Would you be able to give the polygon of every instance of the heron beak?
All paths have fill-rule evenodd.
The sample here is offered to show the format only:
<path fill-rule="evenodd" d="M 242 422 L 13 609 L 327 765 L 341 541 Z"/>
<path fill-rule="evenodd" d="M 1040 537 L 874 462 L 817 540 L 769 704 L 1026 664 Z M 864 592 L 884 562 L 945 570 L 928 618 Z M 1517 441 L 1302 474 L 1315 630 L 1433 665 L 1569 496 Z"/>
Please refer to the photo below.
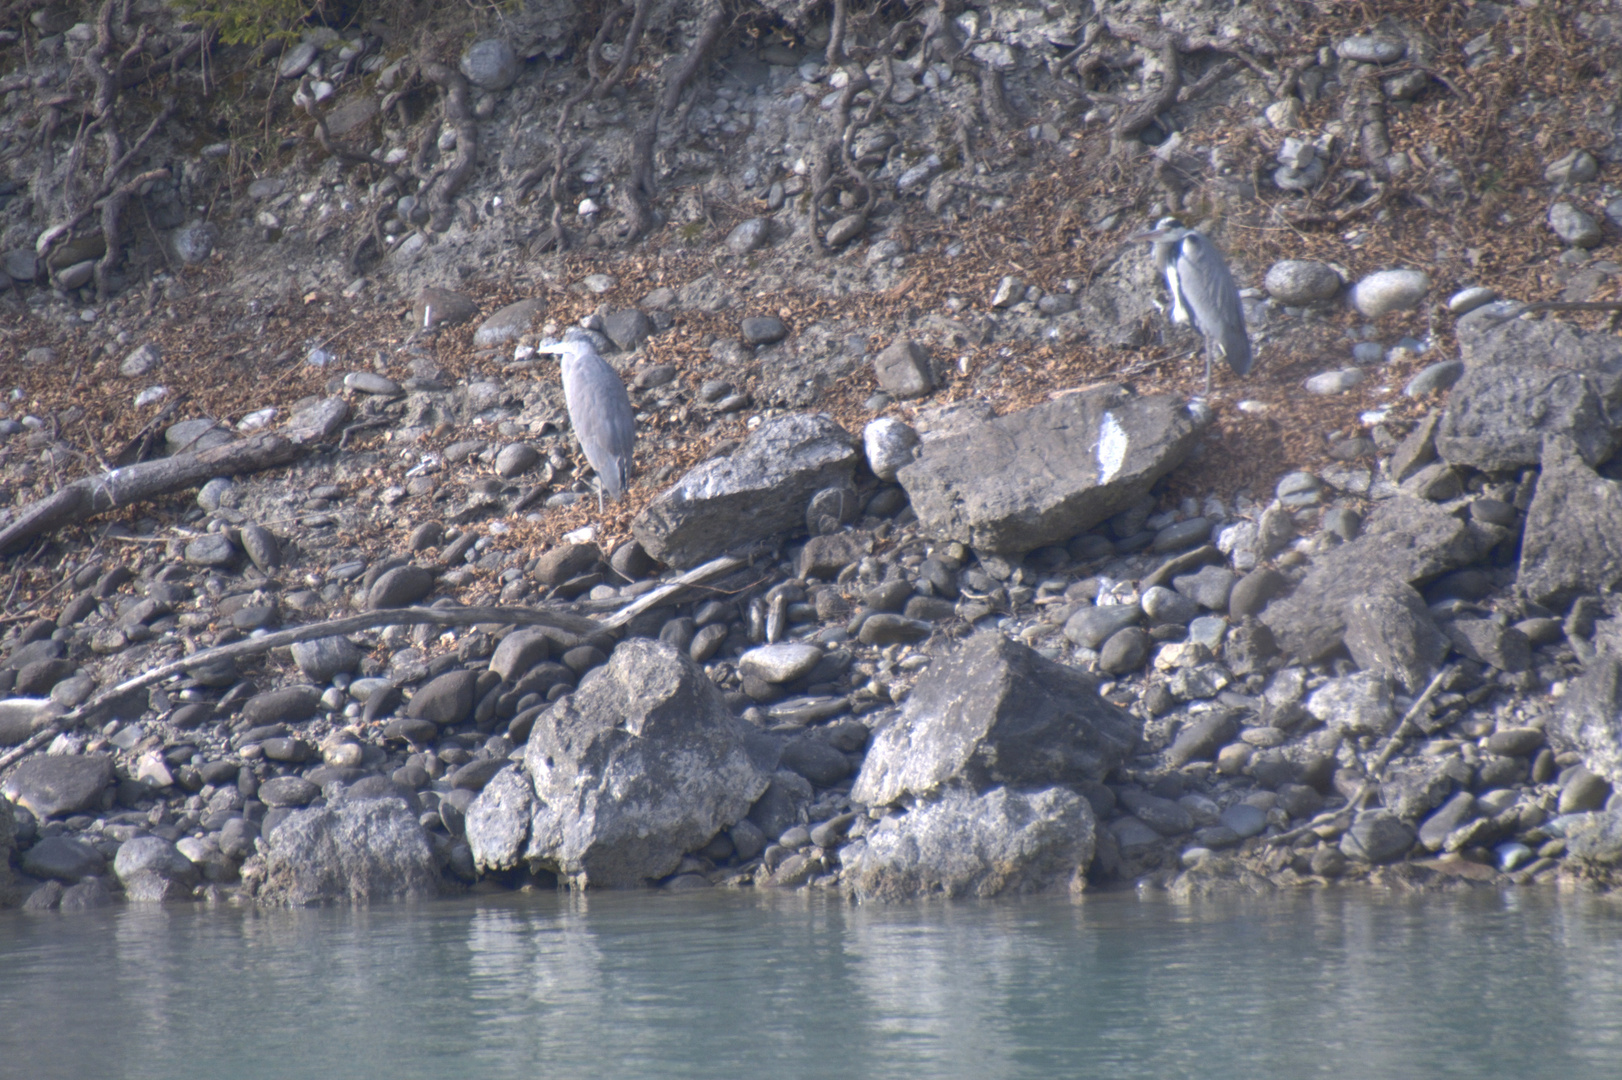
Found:
<path fill-rule="evenodd" d="M 1138 233 L 1128 237 L 1129 241 L 1138 242 L 1156 242 L 1172 238 L 1175 229 L 1155 229 Z"/>

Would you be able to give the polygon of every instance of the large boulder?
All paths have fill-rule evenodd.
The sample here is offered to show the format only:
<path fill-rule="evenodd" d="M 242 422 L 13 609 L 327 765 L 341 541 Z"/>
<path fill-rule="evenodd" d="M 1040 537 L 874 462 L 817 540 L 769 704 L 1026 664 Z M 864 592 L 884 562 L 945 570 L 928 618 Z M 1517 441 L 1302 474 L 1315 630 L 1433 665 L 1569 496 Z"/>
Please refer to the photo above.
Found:
<path fill-rule="evenodd" d="M 730 455 L 703 462 L 649 504 L 632 523 L 633 534 L 650 556 L 673 567 L 691 567 L 734 548 L 805 527 L 806 506 L 814 494 L 828 487 L 851 487 L 860 452 L 856 441 L 827 414 L 794 414 L 767 421 Z"/>
<path fill-rule="evenodd" d="M 1595 473 L 1571 438 L 1551 437 L 1543 449 L 1543 466 L 1524 526 L 1518 582 L 1529 597 L 1540 603 L 1563 606 L 1578 595 L 1606 591 L 1622 579 L 1622 486 Z"/>
<path fill-rule="evenodd" d="M 1460 321 L 1459 336 L 1466 371 L 1451 392 L 1434 441 L 1443 460 L 1492 472 L 1538 464 L 1546 434 L 1570 437 L 1580 457 L 1591 466 L 1605 461 L 1622 443 L 1622 430 L 1610 418 L 1622 415 L 1622 345 L 1610 334 L 1590 334 L 1561 320 L 1513 321 L 1483 333 L 1478 319 Z"/>
<path fill-rule="evenodd" d="M 478 868 L 505 870 L 525 862 L 531 869 L 549 869 L 578 886 L 630 887 L 671 874 L 684 856 L 743 818 L 771 781 L 776 754 L 754 729 L 734 715 L 716 687 L 683 652 L 660 640 L 632 639 L 619 645 L 607 663 L 588 673 L 574 694 L 563 698 L 534 722 L 521 768 L 505 769 L 490 781 L 466 813 L 467 836 Z"/>
<path fill-rule="evenodd" d="M 348 901 L 357 903 L 433 897 L 442 890 L 430 837 L 406 803 L 397 797 L 350 800 L 336 805 L 294 811 L 264 837 L 263 877 L 257 893 L 261 902 L 294 906 Z"/>
<path fill-rule="evenodd" d="M 1434 503 L 1409 496 L 1399 496 L 1379 503 L 1365 524 L 1362 535 L 1321 555 L 1293 594 L 1270 604 L 1261 615 L 1282 652 L 1304 662 L 1319 660 L 1344 643 L 1349 605 L 1356 598 L 1383 594 L 1396 584 L 1420 585 L 1444 573 L 1476 561 L 1500 539 L 1490 528 L 1456 518 Z"/>
<path fill-rule="evenodd" d="M 1100 697 L 1093 681 L 1079 670 L 1050 661 L 1026 646 L 991 630 L 976 634 L 947 657 L 937 660 L 917 682 L 901 714 L 874 735 L 851 798 L 867 805 L 891 805 L 906 796 L 929 797 L 950 786 L 982 791 L 997 784 L 1032 788 L 1100 779 L 1136 749 L 1141 725 L 1130 714 Z"/>
<path fill-rule="evenodd" d="M 1152 484 L 1186 459 L 1200 428 L 1182 400 L 1173 395 L 1134 396 L 1120 386 L 1106 386 L 1014 412 L 953 435 L 925 442 L 919 458 L 896 473 L 925 531 L 938 538 L 960 541 L 985 552 L 1016 554 L 1064 541 L 1127 509 L 1142 498 Z"/>
<path fill-rule="evenodd" d="M 80 755 L 36 755 L 20 762 L 0 785 L 0 795 L 27 809 L 41 819 L 100 807 L 103 794 L 114 779 L 113 758 L 104 754 Z"/>
<path fill-rule="evenodd" d="M 1004 893 L 1027 893 L 1056 888 L 1079 890 L 1095 850 L 1095 821 L 1088 801 L 1068 789 L 1056 787 L 1028 793 L 998 787 L 980 795 L 954 789 L 905 813 L 886 817 L 864 837 L 843 849 L 841 888 L 848 895 L 860 901 L 896 901 L 931 895 L 987 897 Z"/>

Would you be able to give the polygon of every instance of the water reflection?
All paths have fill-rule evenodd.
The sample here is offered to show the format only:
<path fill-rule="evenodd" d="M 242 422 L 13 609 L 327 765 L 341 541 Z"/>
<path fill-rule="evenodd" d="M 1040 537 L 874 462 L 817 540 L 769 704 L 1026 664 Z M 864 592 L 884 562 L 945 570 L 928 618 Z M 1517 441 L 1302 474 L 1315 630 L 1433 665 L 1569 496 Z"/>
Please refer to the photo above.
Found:
<path fill-rule="evenodd" d="M 1403 900 L 1352 892 L 1182 906 L 1115 897 L 853 908 L 819 895 L 533 895 L 419 906 L 259 912 L 133 907 L 70 916 L 0 913 L 0 1077 L 528 1077 L 559 1074 L 640 1076 L 1219 1077 L 1614 1077 L 1622 1039 L 1622 921 L 1613 901 L 1517 892 Z"/>

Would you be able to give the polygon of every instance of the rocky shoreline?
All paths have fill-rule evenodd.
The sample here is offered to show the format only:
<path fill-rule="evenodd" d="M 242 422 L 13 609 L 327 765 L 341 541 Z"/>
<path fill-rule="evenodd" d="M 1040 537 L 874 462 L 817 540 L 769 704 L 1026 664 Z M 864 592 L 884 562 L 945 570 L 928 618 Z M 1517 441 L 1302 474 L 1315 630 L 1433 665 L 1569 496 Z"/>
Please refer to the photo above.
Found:
<path fill-rule="evenodd" d="M 380 900 L 529 885 L 820 888 L 867 900 L 1127 886 L 1185 894 L 1365 881 L 1423 888 L 1455 882 L 1609 887 L 1622 850 L 1614 615 L 1606 590 L 1622 577 L 1622 560 L 1599 561 L 1622 498 L 1574 445 L 1603 461 L 1622 429 L 1570 423 L 1622 389 L 1622 345 L 1555 323 L 1517 322 L 1474 335 L 1465 321 L 1464 375 L 1443 407 L 1373 468 L 1286 476 L 1267 505 L 1158 499 L 1155 486 L 1194 449 L 1203 421 L 1177 400 L 1100 387 L 990 420 L 950 406 L 848 433 L 824 415 L 790 413 L 763 422 L 741 446 L 696 467 L 649 504 L 610 553 L 583 535 L 532 558 L 438 521 L 398 521 L 396 553 L 352 560 L 320 539 L 369 500 L 358 487 L 390 466 L 378 453 L 316 453 L 286 477 L 210 481 L 199 494 L 195 538 L 137 547 L 139 561 L 88 560 L 65 578 L 59 612 L 7 631 L 0 745 L 36 744 L 0 779 L 12 898 L 35 910 L 125 899 L 279 903 Z M 252 659 L 183 661 L 189 633 L 249 641 L 285 614 L 313 624 L 351 608 L 401 620 L 375 630 L 303 641 Z M 502 586 L 492 602 L 549 606 L 575 629 L 486 622 L 457 628 L 408 623 L 410 609 L 459 607 L 446 593 L 479 571 Z M 183 669 L 152 687 L 108 701 L 94 689 L 172 659 Z M 296 491 L 305 532 L 281 537 L 256 524 Z M 517 443 L 468 449 L 494 463 L 542 453 Z M 1511 372 L 1530 372 L 1522 408 L 1497 405 Z M 348 408 L 336 398 L 319 410 L 336 432 Z M 600 617 L 647 599 L 617 626 Z"/>
<path fill-rule="evenodd" d="M 1622 159 L 1610 136 L 1486 178 L 1443 137 L 1434 102 L 1463 86 L 1488 98 L 1545 43 L 1530 13 L 1484 2 L 1445 15 L 1454 43 L 1420 20 L 1272 22 L 1241 5 L 1224 24 L 1200 5 L 1121 3 L 1094 20 L 1060 8 L 941 9 L 918 26 L 853 30 L 848 53 L 812 5 L 765 6 L 774 37 L 717 37 L 708 5 L 673 4 L 664 46 L 629 38 L 617 67 L 575 63 L 582 13 L 548 0 L 462 50 L 460 66 L 409 53 L 387 29 L 313 27 L 286 50 L 221 50 L 282 126 L 246 173 L 247 140 L 163 131 L 130 162 L 149 237 L 74 215 L 65 107 L 119 39 L 161 50 L 176 81 L 207 35 L 158 12 L 158 35 L 46 5 L 0 38 L 1 152 L 0 245 L 11 291 L 0 296 L 0 542 L 9 589 L 0 618 L 0 904 L 42 911 L 148 901 L 271 904 L 384 901 L 536 887 L 821 889 L 864 902 L 1087 889 L 1203 894 L 1338 886 L 1614 888 L 1622 839 L 1622 346 L 1614 334 L 1528 318 L 1479 280 L 1547 263 L 1537 285 L 1581 305 L 1622 274 L 1602 253 L 1622 198 L 1603 173 Z M 1164 212 L 1199 214 L 1239 269 L 1258 370 L 1196 404 L 1171 349 L 1152 262 L 1125 231 Z M 599 514 L 541 341 L 585 334 L 625 379 L 638 417 L 638 475 L 628 502 Z M 1434 224 L 1468 203 L 1421 271 L 1402 223 Z M 1526 90 L 1511 119 L 1551 129 L 1562 95 Z M 1612 16 L 1572 22 L 1614 76 Z M 671 114 L 710 48 L 732 50 Z M 671 54 L 621 86 L 637 47 Z M 1445 112 L 1464 131 L 1499 131 L 1505 119 Z M 1534 205 L 1535 243 L 1504 227 Z M 540 145 L 554 119 L 579 145 Z"/>

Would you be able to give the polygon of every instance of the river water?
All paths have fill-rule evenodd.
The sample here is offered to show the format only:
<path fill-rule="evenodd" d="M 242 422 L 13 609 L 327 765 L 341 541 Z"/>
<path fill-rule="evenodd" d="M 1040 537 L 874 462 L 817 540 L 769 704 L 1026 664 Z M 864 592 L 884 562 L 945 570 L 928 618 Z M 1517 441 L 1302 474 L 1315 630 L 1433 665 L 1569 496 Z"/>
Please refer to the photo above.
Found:
<path fill-rule="evenodd" d="M 1121 894 L 853 908 L 825 895 L 735 893 L 488 896 L 426 905 L 257 912 L 183 905 L 118 907 L 71 915 L 0 912 L 0 1078 L 271 1078 L 810 1077 L 1407 1078 L 1607 1078 L 1622 1077 L 1622 902 L 1530 891 L 1407 898 L 1349 890 L 1185 905 Z"/>

